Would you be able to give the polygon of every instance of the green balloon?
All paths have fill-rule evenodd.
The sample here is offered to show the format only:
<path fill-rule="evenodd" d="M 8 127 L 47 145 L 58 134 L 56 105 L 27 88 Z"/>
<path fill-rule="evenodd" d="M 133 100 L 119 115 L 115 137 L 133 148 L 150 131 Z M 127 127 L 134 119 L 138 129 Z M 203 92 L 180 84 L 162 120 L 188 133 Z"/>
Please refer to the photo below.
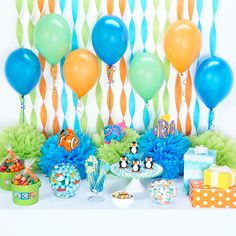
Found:
<path fill-rule="evenodd" d="M 71 34 L 69 26 L 65 19 L 61 16 L 57 14 L 48 14 L 41 17 L 37 23 L 34 30 L 34 39 L 35 45 L 40 54 L 52 65 L 57 64 L 62 58 L 66 54 L 70 47 L 71 38 Z"/>
<path fill-rule="evenodd" d="M 165 74 L 164 73 L 164 67 L 157 55 L 150 53 L 146 53 L 142 52 L 142 53 L 137 54 L 132 61 L 129 68 L 129 79 L 131 83 L 131 84 L 135 90 L 145 101 L 147 103 L 149 99 L 153 98 L 154 95 L 158 92 L 161 87 L 163 83 Z"/>

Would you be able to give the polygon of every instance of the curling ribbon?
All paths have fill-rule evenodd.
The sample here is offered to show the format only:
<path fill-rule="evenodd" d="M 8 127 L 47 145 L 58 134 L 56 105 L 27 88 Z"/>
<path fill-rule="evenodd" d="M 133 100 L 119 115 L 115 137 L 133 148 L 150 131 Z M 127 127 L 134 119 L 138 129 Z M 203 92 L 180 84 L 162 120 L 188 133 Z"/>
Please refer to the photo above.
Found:
<path fill-rule="evenodd" d="M 15 0 L 15 4 L 17 12 L 18 17 L 17 18 L 16 31 L 16 35 L 19 47 L 22 47 L 23 39 L 23 35 L 24 35 L 22 23 L 21 18 L 21 14 L 23 7 L 23 0 Z M 24 109 L 21 109 L 20 111 L 19 118 L 19 122 L 22 123 L 23 121 L 23 117 L 25 116 L 24 112 L 25 113 Z M 22 104 L 22 99 L 20 96 L 20 101 Z"/>
<path fill-rule="evenodd" d="M 98 133 L 102 128 L 103 130 L 104 125 L 100 110 L 101 110 L 103 94 L 102 91 L 100 79 L 101 78 L 102 64 L 100 59 L 98 58 L 97 57 L 99 64 L 100 70 L 99 79 L 96 86 L 95 97 L 96 95 L 96 101 L 98 109 L 98 114 L 96 124 L 96 129 Z M 97 17 L 98 19 L 100 14 L 101 8 L 101 0 L 95 0 L 96 7 L 97 11 Z"/>
<path fill-rule="evenodd" d="M 60 72 L 63 83 L 62 91 L 61 96 L 61 103 L 62 111 L 64 115 L 63 123 L 62 125 L 62 129 L 66 129 L 68 126 L 67 122 L 66 117 L 68 106 L 68 102 L 67 100 L 68 98 L 66 90 L 66 85 L 63 72 L 63 67 L 65 59 L 65 57 L 63 57 L 60 62 Z M 66 1 L 67 0 L 60 0 L 60 6 L 61 14 L 63 15 L 65 7 Z"/>
<path fill-rule="evenodd" d="M 21 97 L 21 103 L 22 117 L 22 123 L 26 122 L 25 121 L 25 99 L 23 95 Z"/>
<path fill-rule="evenodd" d="M 53 81 L 53 86 L 52 99 L 52 103 L 54 111 L 53 128 L 53 133 L 55 134 L 59 132 L 60 128 L 59 121 L 57 116 L 58 104 L 58 93 L 56 85 L 57 79 L 57 65 L 52 65 L 51 68 L 51 74 Z M 50 13 L 54 13 L 55 7 L 55 0 L 48 0 L 48 4 Z"/>
<path fill-rule="evenodd" d="M 34 26 L 32 12 L 33 14 L 34 4 L 34 0 L 28 0 L 27 2 L 27 6 L 30 17 L 28 25 L 28 40 L 31 47 L 32 49 L 34 41 L 33 38 Z M 32 109 L 30 117 L 30 122 L 32 126 L 36 128 L 37 126 L 37 119 L 35 109 L 36 95 L 36 89 L 32 89 L 34 90 L 30 93 L 30 98 L 32 105 Z"/>
<path fill-rule="evenodd" d="M 212 0 L 212 4 L 213 18 L 212 24 L 210 32 L 210 40 L 209 38 L 210 46 L 210 50 L 211 56 L 213 56 L 215 55 L 216 45 L 216 33 L 215 20 L 215 16 L 217 12 L 218 6 L 218 0 Z M 214 128 L 215 128 L 213 124 L 214 118 L 214 111 L 212 109 L 209 111 L 208 124 L 208 130 L 214 130 Z"/>
<path fill-rule="evenodd" d="M 126 81 L 127 71 L 126 64 L 124 56 L 123 56 L 120 61 L 119 65 L 120 71 L 120 77 L 122 85 L 122 89 L 120 97 L 120 105 L 122 116 L 122 120 L 125 124 L 125 117 L 127 105 L 127 100 L 125 91 L 124 86 Z M 126 0 L 119 0 L 119 5 L 121 17 L 123 18 L 126 5 Z"/>
<path fill-rule="evenodd" d="M 78 41 L 75 27 L 78 15 L 78 0 L 72 0 L 71 3 L 71 7 L 73 23 L 72 41 L 71 45 L 71 49 L 72 51 L 78 49 L 79 45 L 78 46 Z M 78 101 L 79 103 L 77 96 L 73 91 L 72 94 L 72 95 L 74 107 L 75 112 L 74 121 L 74 130 L 76 131 L 80 131 L 80 123 L 78 118 L 77 109 Z"/>
<path fill-rule="evenodd" d="M 170 76 L 170 63 L 166 57 L 164 58 L 164 62 L 165 80 L 165 86 L 162 99 L 163 105 L 164 113 L 167 114 L 169 113 L 170 99 L 168 87 L 168 84 Z M 165 7 L 167 16 L 166 18 L 164 31 L 166 31 L 170 24 L 170 19 L 169 17 L 171 6 L 172 1 L 170 0 L 165 0 Z"/>
<path fill-rule="evenodd" d="M 107 65 L 106 70 L 108 79 L 109 89 L 108 87 L 107 102 L 107 106 L 109 111 L 109 115 L 108 124 L 113 124 L 112 115 L 111 115 L 113 107 L 114 101 L 113 91 L 112 89 L 113 77 L 114 67 L 112 66 Z M 113 11 L 114 5 L 114 0 L 107 0 L 107 9 L 108 15 L 111 15 Z"/>
<path fill-rule="evenodd" d="M 89 8 L 90 1 L 84 0 L 83 1 L 83 8 L 85 15 L 84 24 L 83 22 L 82 31 L 82 38 L 84 47 L 87 48 L 88 43 L 89 41 L 90 35 L 90 31 L 87 19 L 87 16 Z M 85 95 L 82 100 L 83 104 L 83 112 L 81 118 L 81 129 L 82 129 L 84 133 L 86 133 L 88 124 L 87 112 L 86 111 L 86 106 L 88 98 L 88 95 Z"/>
<path fill-rule="evenodd" d="M 140 0 L 141 7 L 143 12 L 143 16 L 141 26 L 141 35 L 143 46 L 144 46 L 143 51 L 146 52 L 146 48 L 147 34 L 148 34 L 147 30 L 147 23 L 145 15 L 146 7 L 147 3 L 146 0 Z M 143 120 L 144 128 L 147 129 L 150 122 L 150 117 L 149 110 L 148 110 L 146 105 L 144 105 L 143 114 Z"/>
<path fill-rule="evenodd" d="M 200 118 L 200 108 L 198 99 L 196 96 L 195 107 L 194 105 L 193 122 L 194 126 L 197 134 L 198 134 L 198 130 Z M 197 8 L 198 20 L 198 30 L 199 28 L 200 32 L 202 32 L 201 21 L 201 17 L 203 6 L 203 0 L 197 0 L 196 4 Z M 199 63 L 199 56 L 198 58 L 196 67 L 198 67 Z"/>
<path fill-rule="evenodd" d="M 131 53 L 129 64 L 132 61 L 133 57 L 133 49 L 135 41 L 135 25 L 133 17 L 133 13 L 135 4 L 135 0 L 129 0 L 129 6 L 131 14 L 131 17 L 129 25 L 129 41 Z M 131 91 L 129 97 L 129 111 L 131 119 L 131 121 L 130 128 L 134 128 L 133 124 L 133 120 L 135 112 L 135 98 L 133 89 L 131 86 Z"/>
<path fill-rule="evenodd" d="M 45 63 L 46 63 L 44 58 L 39 54 L 38 56 L 41 66 L 42 73 L 41 78 L 39 84 L 39 89 L 40 95 L 42 99 L 42 105 L 40 109 L 40 117 L 42 125 L 43 133 L 46 137 L 47 136 L 46 132 L 47 116 L 47 110 L 45 105 L 46 89 L 46 81 L 44 75 Z M 38 8 L 41 16 L 43 14 L 44 2 L 44 0 L 37 0 Z"/>
<path fill-rule="evenodd" d="M 157 11 L 159 3 L 159 0 L 153 0 L 154 12 L 153 30 L 153 39 L 155 46 L 155 53 L 158 54 L 157 50 L 159 37 L 159 22 L 157 16 Z M 158 114 L 159 96 L 159 93 L 157 92 L 154 96 L 152 100 L 153 104 L 154 112 L 155 113 L 154 126 L 157 123 L 158 117 L 157 118 Z"/>

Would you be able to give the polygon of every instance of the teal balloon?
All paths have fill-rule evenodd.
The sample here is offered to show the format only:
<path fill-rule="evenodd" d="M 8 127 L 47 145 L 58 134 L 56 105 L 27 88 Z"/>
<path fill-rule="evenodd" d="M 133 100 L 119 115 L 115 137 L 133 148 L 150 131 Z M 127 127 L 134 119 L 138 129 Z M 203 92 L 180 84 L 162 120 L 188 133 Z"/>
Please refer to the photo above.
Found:
<path fill-rule="evenodd" d="M 163 84 L 165 76 L 164 69 L 164 67 L 161 61 L 156 54 L 148 53 L 144 53 L 144 52 L 136 55 L 132 61 L 129 68 L 129 79 L 131 83 L 131 84 L 137 93 L 144 99 L 146 103 L 159 91 Z"/>
<path fill-rule="evenodd" d="M 34 39 L 35 45 L 40 54 L 52 65 L 57 64 L 65 55 L 70 48 L 71 36 L 70 28 L 68 24 L 65 19 L 61 16 L 57 14 L 48 14 L 41 17 L 37 23 L 34 30 Z"/>

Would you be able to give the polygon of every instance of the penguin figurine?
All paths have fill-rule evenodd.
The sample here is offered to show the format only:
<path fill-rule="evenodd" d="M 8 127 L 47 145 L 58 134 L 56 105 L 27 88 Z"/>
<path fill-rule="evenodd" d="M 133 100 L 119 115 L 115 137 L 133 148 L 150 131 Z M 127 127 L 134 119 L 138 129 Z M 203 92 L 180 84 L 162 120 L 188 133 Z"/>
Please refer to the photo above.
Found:
<path fill-rule="evenodd" d="M 119 164 L 120 168 L 124 169 L 128 167 L 128 161 L 126 156 L 124 156 L 120 157 L 120 159 Z"/>
<path fill-rule="evenodd" d="M 144 165 L 146 169 L 152 169 L 153 165 L 153 162 L 152 157 L 149 156 L 145 158 Z"/>
<path fill-rule="evenodd" d="M 132 168 L 132 172 L 139 172 L 140 170 L 140 161 L 136 159 L 136 160 L 133 161 Z"/>
<path fill-rule="evenodd" d="M 129 149 L 131 154 L 137 154 L 138 152 L 138 146 L 137 142 L 132 142 L 130 148 Z"/>

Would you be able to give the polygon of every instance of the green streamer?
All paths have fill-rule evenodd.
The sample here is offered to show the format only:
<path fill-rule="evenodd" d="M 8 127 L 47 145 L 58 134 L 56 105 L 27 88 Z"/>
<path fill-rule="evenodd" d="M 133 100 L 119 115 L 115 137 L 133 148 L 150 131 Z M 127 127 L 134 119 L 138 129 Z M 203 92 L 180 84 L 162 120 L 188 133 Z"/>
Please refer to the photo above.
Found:
<path fill-rule="evenodd" d="M 81 128 L 84 133 L 88 132 L 87 131 L 88 123 L 87 114 L 85 110 L 85 108 L 87 104 L 88 95 L 87 95 L 83 97 L 82 100 L 84 108 L 84 110 L 82 114 L 81 121 Z"/>
<path fill-rule="evenodd" d="M 16 35 L 18 43 L 20 47 L 22 46 L 23 38 L 23 28 L 20 18 L 18 18 L 16 28 Z"/>

